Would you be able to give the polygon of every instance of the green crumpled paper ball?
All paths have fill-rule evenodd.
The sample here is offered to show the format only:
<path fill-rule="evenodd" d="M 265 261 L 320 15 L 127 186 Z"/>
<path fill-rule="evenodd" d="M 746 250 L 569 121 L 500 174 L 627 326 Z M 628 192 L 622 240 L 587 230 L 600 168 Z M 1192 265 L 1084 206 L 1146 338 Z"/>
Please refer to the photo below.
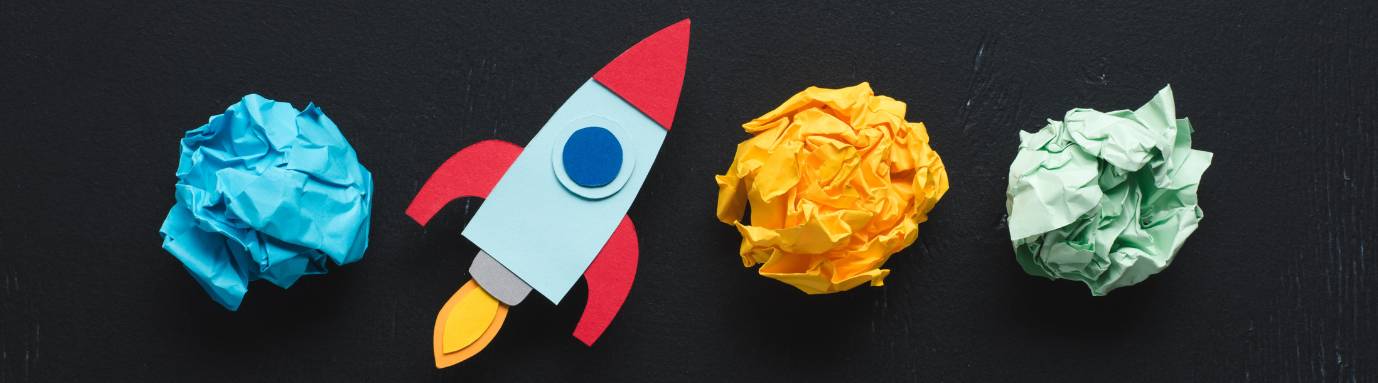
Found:
<path fill-rule="evenodd" d="M 1072 109 L 1062 121 L 1049 120 L 1049 124 L 1036 133 L 1021 132 L 1020 150 L 1010 169 L 1007 197 L 1008 225 L 1017 260 L 1028 274 L 1086 282 L 1093 295 L 1101 296 L 1118 287 L 1133 285 L 1166 268 L 1204 215 L 1197 203 L 1197 186 L 1212 157 L 1212 153 L 1191 149 L 1192 129 L 1187 119 L 1177 119 L 1170 85 L 1161 90 L 1149 103 L 1134 111 L 1124 110 L 1104 113 L 1089 109 Z"/>

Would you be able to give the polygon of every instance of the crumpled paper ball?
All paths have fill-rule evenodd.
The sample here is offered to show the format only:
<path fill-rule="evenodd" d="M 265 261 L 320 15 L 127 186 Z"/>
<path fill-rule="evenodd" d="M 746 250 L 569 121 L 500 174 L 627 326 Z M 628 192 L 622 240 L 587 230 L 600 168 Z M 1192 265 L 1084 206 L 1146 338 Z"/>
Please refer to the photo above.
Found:
<path fill-rule="evenodd" d="M 230 310 L 238 309 L 250 281 L 262 278 L 287 289 L 302 275 L 326 273 L 326 258 L 340 265 L 359 260 L 367 247 L 373 185 L 370 172 L 358 163 L 357 155 L 331 120 L 312 104 L 300 112 L 287 103 L 275 102 L 251 93 L 221 115 L 211 117 L 208 124 L 187 132 L 182 140 L 175 203 L 159 232 L 164 239 L 162 247 L 173 254 L 210 294 L 212 298 Z"/>
<path fill-rule="evenodd" d="M 756 136 L 740 143 L 729 172 L 716 177 L 719 188 L 717 215 L 722 222 L 734 225 L 744 238 L 739 252 L 746 268 L 762 263 L 758 273 L 794 286 L 811 295 L 848 290 L 868 281 L 879 287 L 890 270 L 880 268 L 890 256 L 915 242 L 918 226 L 949 187 L 946 171 L 938 154 L 931 149 L 924 124 L 905 122 L 906 104 L 887 97 L 875 96 L 868 83 L 842 89 L 808 88 L 769 113 L 742 126 Z M 740 222 L 748 203 L 751 211 L 749 224 Z"/>
<path fill-rule="evenodd" d="M 1090 109 L 1074 109 L 1065 114 L 1064 121 L 1049 120 L 1049 124 L 1037 133 L 1022 132 L 1019 152 L 1010 169 L 1007 199 L 1009 230 L 1018 261 L 1030 275 L 1083 281 L 1097 297 L 1116 288 L 1135 284 L 1167 267 L 1204 214 L 1197 204 L 1197 186 L 1212 157 L 1212 153 L 1191 149 L 1191 126 L 1187 119 L 1177 119 L 1171 86 L 1162 89 L 1149 103 L 1135 111 L 1098 112 Z"/>

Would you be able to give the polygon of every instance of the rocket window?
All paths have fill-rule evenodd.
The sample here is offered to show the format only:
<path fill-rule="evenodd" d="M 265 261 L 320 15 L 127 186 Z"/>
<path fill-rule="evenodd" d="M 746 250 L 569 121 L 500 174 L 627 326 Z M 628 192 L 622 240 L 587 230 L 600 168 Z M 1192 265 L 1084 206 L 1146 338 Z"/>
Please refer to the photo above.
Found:
<path fill-rule="evenodd" d="M 553 142 L 551 161 L 554 174 L 564 188 L 585 199 L 598 200 L 616 194 L 629 180 L 635 167 L 637 146 L 632 137 L 617 122 L 598 116 L 586 116 L 567 123 Z"/>
<path fill-rule="evenodd" d="M 623 156 L 621 145 L 616 136 L 605 128 L 593 126 L 580 129 L 574 132 L 565 144 L 563 154 L 564 170 L 574 182 L 581 186 L 588 187 L 601 187 L 607 185 L 615 179 L 620 170 Z"/>

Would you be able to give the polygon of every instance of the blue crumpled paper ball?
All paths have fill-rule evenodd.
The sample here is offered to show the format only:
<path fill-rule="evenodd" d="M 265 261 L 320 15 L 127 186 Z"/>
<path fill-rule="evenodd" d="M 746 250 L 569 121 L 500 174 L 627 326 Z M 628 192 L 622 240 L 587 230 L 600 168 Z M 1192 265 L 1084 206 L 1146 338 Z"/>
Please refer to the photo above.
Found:
<path fill-rule="evenodd" d="M 233 311 L 239 307 L 250 281 L 263 278 L 288 289 L 301 275 L 326 273 L 326 258 L 340 265 L 360 260 L 367 246 L 373 187 L 371 173 L 360 164 L 354 151 L 331 120 L 312 104 L 299 112 L 289 104 L 269 100 L 252 93 L 199 128 L 187 132 L 181 143 L 181 153 L 175 203 L 158 233 L 164 238 L 162 247 L 173 254 L 218 303 Z"/>

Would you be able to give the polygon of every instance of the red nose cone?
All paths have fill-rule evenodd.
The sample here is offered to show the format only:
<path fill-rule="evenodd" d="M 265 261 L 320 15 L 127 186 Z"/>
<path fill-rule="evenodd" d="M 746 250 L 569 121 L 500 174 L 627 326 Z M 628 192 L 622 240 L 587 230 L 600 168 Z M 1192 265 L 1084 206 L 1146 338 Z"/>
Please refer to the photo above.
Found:
<path fill-rule="evenodd" d="M 598 72 L 593 78 L 669 130 L 676 110 L 685 71 L 690 30 L 690 20 L 686 19 L 662 30 L 643 40 L 619 56 Z"/>

